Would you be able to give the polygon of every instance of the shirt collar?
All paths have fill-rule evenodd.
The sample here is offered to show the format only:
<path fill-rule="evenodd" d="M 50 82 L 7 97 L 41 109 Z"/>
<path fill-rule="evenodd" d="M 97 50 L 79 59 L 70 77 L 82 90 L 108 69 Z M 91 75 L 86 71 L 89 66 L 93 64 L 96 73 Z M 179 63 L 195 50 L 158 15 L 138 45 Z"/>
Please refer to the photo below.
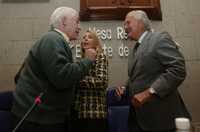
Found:
<path fill-rule="evenodd" d="M 71 44 L 70 41 L 69 37 L 63 32 L 60 30 L 56 28 L 54 30 L 61 34 L 64 38 L 66 41 L 67 42 L 68 42 L 70 49 L 71 47 L 71 49 L 75 46 Z"/>
<path fill-rule="evenodd" d="M 148 31 L 145 31 L 145 33 L 144 31 L 138 40 L 139 43 L 142 43 L 142 41 L 145 37 L 147 35 Z"/>
<path fill-rule="evenodd" d="M 54 30 L 61 34 L 67 42 L 70 42 L 69 38 L 65 33 L 60 30 L 56 28 Z"/>

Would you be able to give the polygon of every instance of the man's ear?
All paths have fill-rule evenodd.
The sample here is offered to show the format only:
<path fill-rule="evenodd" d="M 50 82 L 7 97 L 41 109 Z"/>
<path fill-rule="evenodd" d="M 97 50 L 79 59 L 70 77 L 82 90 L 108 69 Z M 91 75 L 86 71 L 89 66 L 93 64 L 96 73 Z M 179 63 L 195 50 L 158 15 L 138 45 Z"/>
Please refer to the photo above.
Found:
<path fill-rule="evenodd" d="M 141 30 L 144 31 L 145 29 L 145 27 L 143 26 L 145 26 L 143 22 L 142 21 L 138 21 L 138 25 Z"/>

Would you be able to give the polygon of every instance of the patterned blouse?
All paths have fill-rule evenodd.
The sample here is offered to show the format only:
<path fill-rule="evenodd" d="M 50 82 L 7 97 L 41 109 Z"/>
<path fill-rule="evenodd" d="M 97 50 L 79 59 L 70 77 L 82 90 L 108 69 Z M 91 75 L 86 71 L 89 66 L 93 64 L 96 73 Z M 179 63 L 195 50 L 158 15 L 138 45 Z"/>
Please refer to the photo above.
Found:
<path fill-rule="evenodd" d="M 75 105 L 75 109 L 78 113 L 78 118 L 91 119 L 99 119 L 106 118 L 107 113 L 106 98 L 106 90 L 108 86 L 108 61 L 106 57 L 103 53 L 98 53 L 97 56 L 95 63 L 90 71 L 88 76 L 85 77 L 80 83 L 78 88 L 76 92 Z"/>

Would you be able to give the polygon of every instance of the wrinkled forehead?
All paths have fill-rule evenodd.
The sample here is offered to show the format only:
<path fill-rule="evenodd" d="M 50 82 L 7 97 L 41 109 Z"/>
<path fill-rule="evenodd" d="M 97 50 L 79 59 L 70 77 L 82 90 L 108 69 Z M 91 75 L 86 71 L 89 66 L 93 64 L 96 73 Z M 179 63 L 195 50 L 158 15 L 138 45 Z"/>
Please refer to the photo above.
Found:
<path fill-rule="evenodd" d="M 70 18 L 68 19 L 79 20 L 79 15 L 76 13 L 72 13 L 74 14 L 70 14 L 70 15 L 66 17 Z"/>
<path fill-rule="evenodd" d="M 124 25 L 129 24 L 132 20 L 130 16 L 126 16 L 124 21 Z"/>
<path fill-rule="evenodd" d="M 127 14 L 125 18 L 125 21 L 132 21 L 136 20 L 134 16 L 130 14 Z"/>
<path fill-rule="evenodd" d="M 135 17 L 131 15 L 127 15 L 124 21 L 124 24 L 135 23 L 141 22 L 135 18 Z"/>
<path fill-rule="evenodd" d="M 65 20 L 69 23 L 79 23 L 80 22 L 79 17 L 79 15 L 75 14 L 74 15 L 66 16 L 67 19 Z"/>

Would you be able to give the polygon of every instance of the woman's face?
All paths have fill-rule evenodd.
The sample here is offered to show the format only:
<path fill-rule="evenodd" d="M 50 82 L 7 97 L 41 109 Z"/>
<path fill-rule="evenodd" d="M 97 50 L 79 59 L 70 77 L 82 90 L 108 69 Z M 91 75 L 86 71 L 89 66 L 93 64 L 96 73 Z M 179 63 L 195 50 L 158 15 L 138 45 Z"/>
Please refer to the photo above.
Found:
<path fill-rule="evenodd" d="M 84 36 L 83 35 L 82 45 L 81 45 L 83 49 L 88 49 L 93 48 L 91 49 L 96 49 L 96 45 L 94 41 L 94 38 L 93 38 L 91 33 L 90 32 L 86 32 Z"/>

